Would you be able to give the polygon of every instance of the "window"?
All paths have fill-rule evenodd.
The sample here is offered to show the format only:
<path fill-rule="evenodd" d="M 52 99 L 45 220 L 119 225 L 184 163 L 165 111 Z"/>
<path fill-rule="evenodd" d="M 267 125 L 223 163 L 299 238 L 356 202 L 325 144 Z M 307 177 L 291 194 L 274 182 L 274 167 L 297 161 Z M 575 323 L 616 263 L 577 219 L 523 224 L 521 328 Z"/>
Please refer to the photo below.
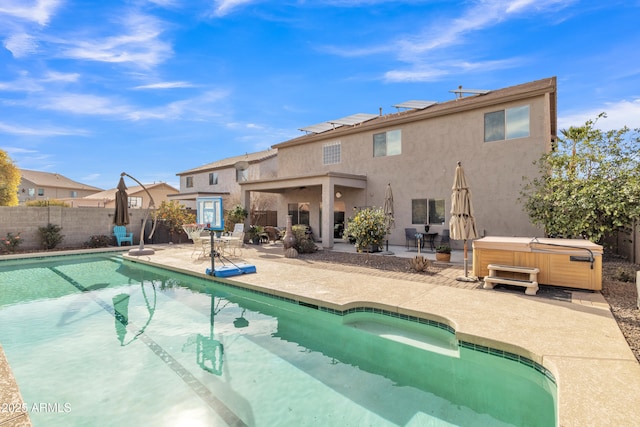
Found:
<path fill-rule="evenodd" d="M 245 169 L 241 170 L 236 170 L 236 182 L 243 182 L 248 181 L 248 169 Z"/>
<path fill-rule="evenodd" d="M 309 217 L 310 205 L 307 201 L 302 203 L 288 203 L 288 214 L 292 216 L 292 224 L 295 225 L 299 224 L 308 225 L 310 224 Z"/>
<path fill-rule="evenodd" d="M 38 196 L 44 196 L 45 192 L 46 191 L 42 188 L 39 188 L 38 191 Z"/>
<path fill-rule="evenodd" d="M 485 134 L 484 141 L 488 142 L 509 139 L 528 137 L 530 133 L 529 105 L 517 107 L 498 111 L 485 114 Z"/>
<path fill-rule="evenodd" d="M 443 224 L 445 221 L 445 203 L 444 199 L 412 199 L 412 224 Z"/>
<path fill-rule="evenodd" d="M 218 183 L 218 174 L 216 173 L 209 173 L 209 185 L 217 185 Z"/>
<path fill-rule="evenodd" d="M 337 164 L 341 162 L 341 145 L 340 141 L 335 143 L 331 143 L 323 145 L 323 165 Z"/>
<path fill-rule="evenodd" d="M 31 197 L 35 196 L 35 189 L 33 188 L 29 188 L 28 191 L 28 195 Z"/>
<path fill-rule="evenodd" d="M 130 197 L 132 196 L 128 197 L 128 207 L 131 208 L 142 208 L 142 197 Z"/>
<path fill-rule="evenodd" d="M 397 155 L 401 154 L 401 130 L 394 130 L 383 133 L 375 134 L 373 136 L 373 157 L 379 157 Z"/>
<path fill-rule="evenodd" d="M 70 197 L 73 198 L 77 198 L 78 196 L 78 195 L 77 191 L 72 191 L 74 190 L 70 191 Z"/>
<path fill-rule="evenodd" d="M 186 176 L 186 187 L 189 188 L 193 187 L 193 178 L 192 176 L 188 176 L 187 178 Z"/>

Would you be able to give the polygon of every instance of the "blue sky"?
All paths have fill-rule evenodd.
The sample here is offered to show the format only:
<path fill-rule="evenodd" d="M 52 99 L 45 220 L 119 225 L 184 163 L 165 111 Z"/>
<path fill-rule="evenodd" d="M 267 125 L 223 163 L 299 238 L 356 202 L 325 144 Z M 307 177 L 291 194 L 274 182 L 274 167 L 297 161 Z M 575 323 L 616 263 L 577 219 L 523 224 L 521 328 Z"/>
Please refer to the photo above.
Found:
<path fill-rule="evenodd" d="M 60 173 L 76 181 L 106 189 L 115 187 L 123 170 L 145 183 L 163 181 L 178 187 L 176 173 L 227 157 L 264 149 L 303 134 L 299 128 L 357 113 L 394 112 L 393 104 L 415 99 L 443 102 L 454 98 L 454 88 L 497 89 L 550 76 L 558 77 L 558 119 L 560 128 L 581 124 L 605 110 L 609 117 L 600 123 L 607 128 L 640 128 L 640 58 L 639 1 L 504 0 L 458 1 L 432 0 L 106 0 L 0 0 L 0 145 L 20 168 Z"/>

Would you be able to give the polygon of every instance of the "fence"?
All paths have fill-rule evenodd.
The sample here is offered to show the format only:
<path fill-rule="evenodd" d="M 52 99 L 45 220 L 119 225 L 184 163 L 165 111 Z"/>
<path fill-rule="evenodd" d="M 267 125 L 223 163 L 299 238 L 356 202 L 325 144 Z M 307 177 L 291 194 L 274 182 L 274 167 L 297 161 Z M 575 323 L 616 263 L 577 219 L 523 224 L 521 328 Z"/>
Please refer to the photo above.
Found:
<path fill-rule="evenodd" d="M 113 209 L 89 207 L 67 208 L 58 206 L 38 207 L 30 207 L 22 206 L 12 207 L 0 206 L 0 238 L 5 237 L 10 232 L 15 235 L 20 233 L 21 242 L 20 249 L 41 249 L 41 241 L 38 228 L 53 224 L 61 227 L 64 240 L 60 243 L 59 248 L 78 248 L 88 241 L 90 236 L 97 235 L 104 235 L 111 236 L 113 227 Z M 128 231 L 133 232 L 135 245 L 139 244 L 141 227 L 146 210 L 142 209 L 130 209 L 130 223 L 127 227 Z M 145 233 L 146 238 L 149 233 Z"/>

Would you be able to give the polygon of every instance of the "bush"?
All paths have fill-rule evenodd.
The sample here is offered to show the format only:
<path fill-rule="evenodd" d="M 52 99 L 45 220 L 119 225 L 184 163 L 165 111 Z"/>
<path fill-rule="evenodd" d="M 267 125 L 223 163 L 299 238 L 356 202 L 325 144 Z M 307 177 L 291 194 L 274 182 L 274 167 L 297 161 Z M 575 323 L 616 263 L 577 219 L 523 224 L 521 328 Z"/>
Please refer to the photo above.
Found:
<path fill-rule="evenodd" d="M 50 223 L 45 227 L 37 227 L 40 234 L 42 245 L 45 250 L 53 249 L 60 243 L 61 243 L 64 237 L 61 233 L 62 227 Z"/>
<path fill-rule="evenodd" d="M 5 238 L 0 241 L 5 251 L 12 253 L 16 252 L 18 248 L 22 241 L 20 237 L 20 233 L 14 236 L 12 232 L 8 232 Z"/>
<path fill-rule="evenodd" d="M 293 233 L 296 238 L 296 243 L 294 247 L 299 253 L 312 253 L 317 251 L 317 247 L 311 238 L 311 233 L 310 235 L 309 228 L 305 225 L 296 225 L 292 227 Z"/>
<path fill-rule="evenodd" d="M 110 236 L 102 235 L 92 235 L 87 242 L 85 242 L 84 246 L 90 248 L 98 248 L 107 247 L 109 246 L 111 242 L 111 238 Z"/>
<path fill-rule="evenodd" d="M 71 206 L 67 203 L 63 201 L 55 199 L 50 199 L 52 200 L 37 200 L 27 201 L 25 204 L 26 206 L 35 207 L 61 206 L 62 207 L 69 207 Z"/>
<path fill-rule="evenodd" d="M 344 233 L 354 239 L 356 248 L 360 250 L 365 250 L 370 247 L 376 246 L 381 247 L 388 233 L 386 217 L 382 209 L 366 208 L 356 213 L 354 217 L 349 220 Z"/>

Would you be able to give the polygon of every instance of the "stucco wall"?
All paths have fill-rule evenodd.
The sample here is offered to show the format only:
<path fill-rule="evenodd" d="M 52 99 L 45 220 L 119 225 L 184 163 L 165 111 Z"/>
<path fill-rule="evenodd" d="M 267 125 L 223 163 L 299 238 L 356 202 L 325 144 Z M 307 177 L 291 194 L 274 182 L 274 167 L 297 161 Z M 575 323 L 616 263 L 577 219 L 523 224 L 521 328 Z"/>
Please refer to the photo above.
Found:
<path fill-rule="evenodd" d="M 113 227 L 112 209 L 94 208 L 65 208 L 57 206 L 43 207 L 26 207 L 22 206 L 12 207 L 0 206 L 0 238 L 5 237 L 9 231 L 15 234 L 19 233 L 22 240 L 20 249 L 41 249 L 41 242 L 38 227 L 44 227 L 50 223 L 62 227 L 61 234 L 65 237 L 59 247 L 80 247 L 93 235 L 111 235 Z M 134 245 L 139 243 L 141 225 L 146 209 L 130 210 L 130 223 L 127 227 L 129 231 L 134 233 Z"/>
<path fill-rule="evenodd" d="M 533 226 L 518 200 L 523 183 L 522 177 L 535 177 L 539 173 L 534 163 L 550 146 L 549 102 L 544 94 L 512 102 L 497 103 L 487 107 L 440 116 L 420 121 L 382 127 L 369 131 L 334 137 L 321 138 L 305 144 L 280 147 L 278 154 L 280 166 L 279 177 L 320 174 L 333 171 L 367 176 L 367 189 L 363 191 L 354 189 L 342 191 L 348 217 L 355 206 L 383 206 L 386 185 L 391 182 L 394 195 L 395 225 L 390 241 L 395 244 L 404 244 L 404 228 L 423 225 L 411 223 L 411 200 L 425 198 L 444 199 L 447 222 L 443 225 L 432 226 L 431 230 L 440 233 L 448 227 L 451 191 L 457 161 L 461 161 L 470 185 L 478 230 L 481 235 L 526 236 L 542 236 L 542 231 Z M 484 143 L 484 113 L 522 105 L 530 105 L 530 137 Z M 394 156 L 373 157 L 373 134 L 400 128 L 402 135 L 402 154 Z M 311 202 L 311 226 L 317 228 L 319 224 L 313 221 L 318 215 L 321 197 L 319 188 L 308 188 L 301 190 L 290 190 L 280 203 L 279 210 L 286 210 L 287 202 Z M 339 164 L 323 165 L 322 159 L 323 145 L 337 141 L 341 142 L 341 160 Z"/>

